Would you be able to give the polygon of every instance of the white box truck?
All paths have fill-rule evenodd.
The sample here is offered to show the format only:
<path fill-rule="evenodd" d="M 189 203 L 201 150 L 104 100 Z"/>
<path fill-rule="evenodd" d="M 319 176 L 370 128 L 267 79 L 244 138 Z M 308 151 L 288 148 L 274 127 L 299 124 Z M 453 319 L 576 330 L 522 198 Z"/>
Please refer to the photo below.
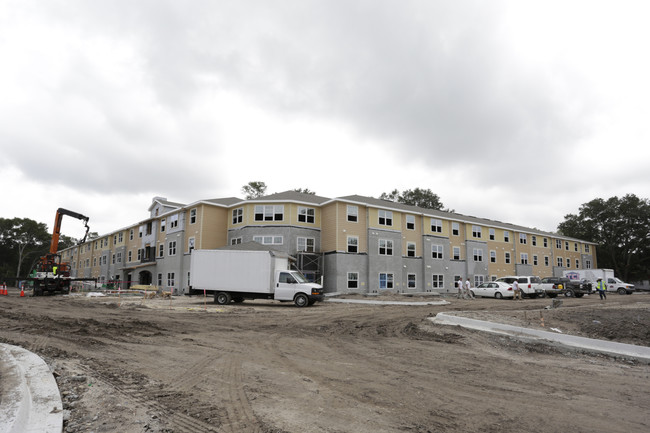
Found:
<path fill-rule="evenodd" d="M 294 302 L 297 307 L 305 307 L 323 299 L 323 289 L 321 285 L 308 282 L 299 271 L 289 269 L 289 255 L 276 251 L 255 251 L 222 249 L 224 250 L 192 250 L 190 269 L 190 285 L 187 295 L 209 293 L 213 294 L 215 303 L 223 305 L 233 302 L 242 302 L 246 299 L 272 299 L 284 302 Z"/>
<path fill-rule="evenodd" d="M 606 282 L 608 292 L 616 292 L 622 295 L 627 294 L 632 294 L 635 290 L 634 285 L 628 284 L 615 277 L 613 269 L 578 269 L 576 270 L 569 270 L 563 271 L 563 276 L 571 280 L 582 280 L 584 279 L 592 283 L 592 288 L 596 289 L 596 283 L 599 277 Z"/>

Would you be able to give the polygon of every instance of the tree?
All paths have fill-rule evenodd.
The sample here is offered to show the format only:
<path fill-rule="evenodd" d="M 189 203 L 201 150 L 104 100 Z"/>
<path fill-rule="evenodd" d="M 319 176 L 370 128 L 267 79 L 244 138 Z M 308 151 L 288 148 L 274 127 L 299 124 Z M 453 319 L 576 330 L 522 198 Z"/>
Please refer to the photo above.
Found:
<path fill-rule="evenodd" d="M 311 191 L 307 188 L 294 188 L 293 191 L 306 194 L 315 195 L 316 193 L 312 191 Z"/>
<path fill-rule="evenodd" d="M 267 187 L 265 183 L 260 181 L 250 181 L 247 185 L 243 186 L 241 190 L 247 200 L 252 199 L 258 198 L 264 195 L 266 191 Z"/>
<path fill-rule="evenodd" d="M 607 200 L 598 198 L 580 206 L 579 213 L 566 215 L 564 221 L 558 225 L 558 231 L 563 235 L 593 242 L 597 244 L 598 250 L 598 264 L 600 268 L 610 268 L 614 270 L 616 275 L 624 280 L 631 279 L 647 279 L 650 273 L 650 201 L 646 199 L 641 199 L 631 193 L 622 198 L 614 197 Z"/>
<path fill-rule="evenodd" d="M 1 250 L 0 257 L 3 261 L 2 266 L 5 272 L 10 268 L 15 268 L 15 277 L 19 278 L 24 260 L 30 255 L 34 254 L 39 255 L 45 254 L 49 249 L 49 243 L 52 237 L 48 232 L 46 225 L 27 218 L 15 218 L 13 219 L 0 219 L 0 246 Z"/>
<path fill-rule="evenodd" d="M 416 188 L 412 190 L 408 189 L 400 193 L 397 189 L 394 190 L 390 193 L 382 193 L 380 199 L 388 200 L 408 205 L 437 210 L 442 210 L 443 206 L 438 195 L 434 193 L 429 189 Z"/>

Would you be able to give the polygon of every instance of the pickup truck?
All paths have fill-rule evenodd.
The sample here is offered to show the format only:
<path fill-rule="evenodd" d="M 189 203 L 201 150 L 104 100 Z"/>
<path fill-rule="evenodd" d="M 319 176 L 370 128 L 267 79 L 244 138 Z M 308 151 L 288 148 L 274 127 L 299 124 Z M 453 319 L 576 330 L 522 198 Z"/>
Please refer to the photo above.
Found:
<path fill-rule="evenodd" d="M 547 278 L 542 278 L 540 286 L 545 292 L 547 296 L 553 298 L 561 294 L 567 297 L 581 297 L 592 292 L 592 284 L 585 280 L 572 280 L 562 277 L 545 277 Z"/>

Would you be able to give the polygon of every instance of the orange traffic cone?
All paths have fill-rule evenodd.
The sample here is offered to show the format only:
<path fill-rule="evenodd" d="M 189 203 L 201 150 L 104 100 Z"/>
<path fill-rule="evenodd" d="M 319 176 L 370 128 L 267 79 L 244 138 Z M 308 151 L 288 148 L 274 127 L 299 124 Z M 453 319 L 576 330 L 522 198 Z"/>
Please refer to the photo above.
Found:
<path fill-rule="evenodd" d="M 25 288 L 21 286 L 20 298 L 21 297 L 25 297 L 24 289 Z"/>
<path fill-rule="evenodd" d="M 6 287 L 6 283 L 4 283 L 3 286 L 2 292 L 0 294 L 3 295 L 8 295 L 8 292 Z"/>

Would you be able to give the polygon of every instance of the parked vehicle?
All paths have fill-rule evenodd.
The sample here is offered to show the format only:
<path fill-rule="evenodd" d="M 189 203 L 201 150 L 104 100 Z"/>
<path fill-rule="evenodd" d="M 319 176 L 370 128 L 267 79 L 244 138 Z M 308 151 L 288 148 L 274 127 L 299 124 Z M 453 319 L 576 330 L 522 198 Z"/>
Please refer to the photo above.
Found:
<path fill-rule="evenodd" d="M 493 297 L 498 299 L 505 298 L 512 298 L 514 295 L 514 293 L 511 285 L 504 282 L 495 281 L 491 282 L 487 282 L 483 283 L 476 287 L 475 287 L 470 290 L 474 296 L 479 297 Z"/>
<path fill-rule="evenodd" d="M 255 251 L 223 249 L 219 250 L 192 250 L 190 271 L 191 285 L 186 291 L 188 295 L 209 293 L 213 294 L 215 303 L 223 305 L 233 302 L 242 302 L 246 299 L 272 299 L 284 302 L 293 302 L 299 307 L 310 305 L 323 299 L 323 289 L 321 285 L 308 282 L 299 271 L 289 269 L 289 256 L 283 253 L 274 251 Z"/>
<path fill-rule="evenodd" d="M 547 296 L 553 298 L 559 295 L 563 295 L 567 297 L 581 297 L 592 292 L 592 284 L 585 280 L 577 281 L 562 277 L 547 277 L 541 279 L 540 287 L 543 289 Z"/>
<path fill-rule="evenodd" d="M 578 270 L 564 271 L 563 276 L 571 280 L 580 280 L 584 279 L 590 282 L 595 289 L 598 278 L 600 278 L 606 282 L 607 290 L 609 292 L 616 292 L 622 295 L 627 294 L 632 294 L 635 290 L 634 285 L 625 283 L 614 276 L 614 271 L 610 269 L 580 269 Z"/>
<path fill-rule="evenodd" d="M 516 279 L 522 292 L 522 297 L 528 297 L 532 298 L 543 297 L 545 296 L 545 292 L 540 286 L 541 281 L 539 277 L 533 276 L 507 276 L 496 279 L 496 282 L 503 282 L 508 284 L 511 286 Z"/>

